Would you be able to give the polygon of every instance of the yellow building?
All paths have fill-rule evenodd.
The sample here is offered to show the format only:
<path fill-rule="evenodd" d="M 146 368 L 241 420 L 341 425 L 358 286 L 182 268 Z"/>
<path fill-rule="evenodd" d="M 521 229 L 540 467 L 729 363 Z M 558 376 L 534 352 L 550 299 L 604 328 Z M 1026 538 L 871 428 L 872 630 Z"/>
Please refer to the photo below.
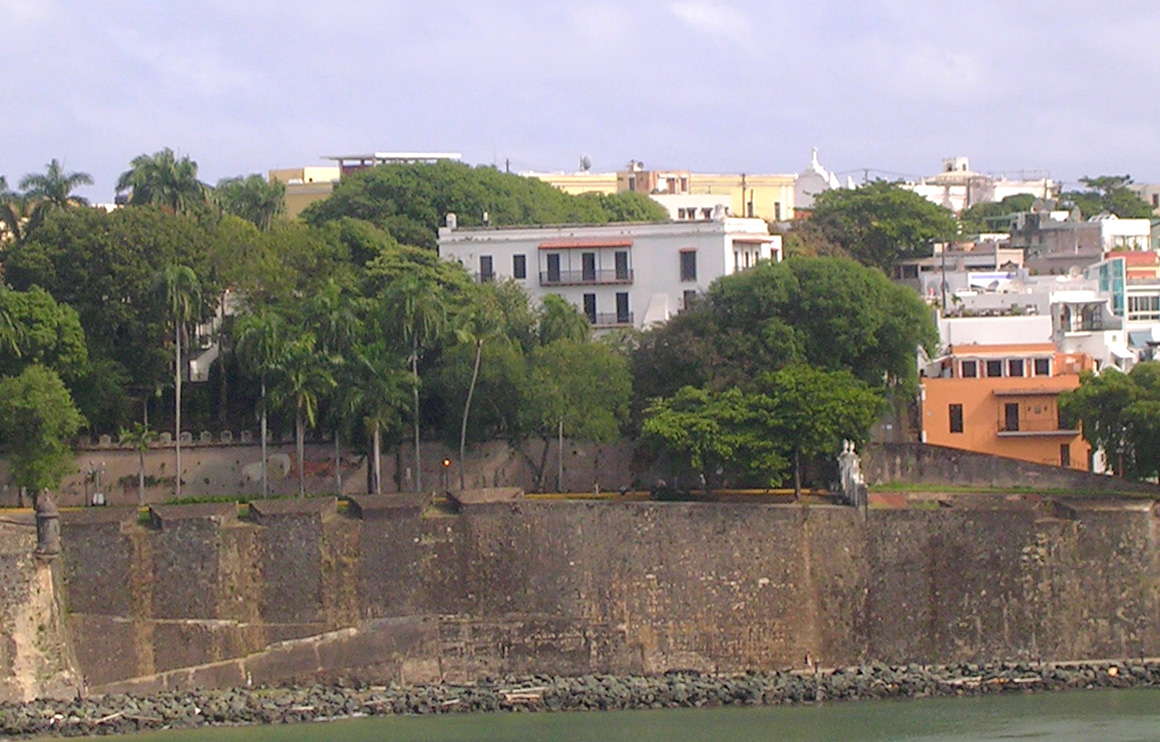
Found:
<path fill-rule="evenodd" d="M 585 171 L 573 173 L 523 173 L 528 177 L 536 177 L 572 195 L 589 192 L 608 194 L 629 191 L 650 196 L 670 210 L 673 219 L 700 218 L 713 212 L 715 206 L 724 202 L 733 216 L 762 218 L 768 221 L 792 220 L 794 209 L 795 175 L 712 174 L 694 173 L 687 170 L 646 170 L 642 163 L 634 160 L 617 173 L 593 173 Z"/>
<path fill-rule="evenodd" d="M 606 173 L 595 173 L 582 171 L 573 173 L 528 173 L 527 176 L 535 177 L 546 182 L 562 191 L 571 195 L 578 195 L 586 193 L 597 193 L 605 195 L 615 194 L 618 190 L 618 174 L 614 172 Z"/>
<path fill-rule="evenodd" d="M 328 197 L 332 191 L 335 184 L 340 178 L 340 167 L 335 166 L 311 166 L 296 168 L 270 170 L 268 176 L 270 182 L 282 182 L 286 188 L 285 204 L 287 217 L 294 219 L 310 204 Z"/>
<path fill-rule="evenodd" d="M 752 174 L 694 174 L 690 175 L 689 194 L 730 194 L 732 201 L 731 211 L 737 216 L 759 218 L 776 222 L 792 219 L 794 208 L 795 176 L 791 174 L 750 175 Z"/>

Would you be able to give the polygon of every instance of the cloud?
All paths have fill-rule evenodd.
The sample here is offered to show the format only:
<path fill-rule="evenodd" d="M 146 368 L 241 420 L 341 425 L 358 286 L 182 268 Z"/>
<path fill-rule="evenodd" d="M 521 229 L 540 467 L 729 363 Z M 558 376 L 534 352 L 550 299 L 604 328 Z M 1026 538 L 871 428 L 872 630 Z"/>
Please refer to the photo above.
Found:
<path fill-rule="evenodd" d="M 7 36 L 12 30 L 28 25 L 41 25 L 51 19 L 55 14 L 57 9 L 55 3 L 48 0 L 0 0 L 0 27 L 5 27 Z"/>
<path fill-rule="evenodd" d="M 737 44 L 747 51 L 752 52 L 757 49 L 751 34 L 751 22 L 746 15 L 735 8 L 714 0 L 680 0 L 671 5 L 670 9 L 673 14 L 688 27 L 718 42 Z"/>

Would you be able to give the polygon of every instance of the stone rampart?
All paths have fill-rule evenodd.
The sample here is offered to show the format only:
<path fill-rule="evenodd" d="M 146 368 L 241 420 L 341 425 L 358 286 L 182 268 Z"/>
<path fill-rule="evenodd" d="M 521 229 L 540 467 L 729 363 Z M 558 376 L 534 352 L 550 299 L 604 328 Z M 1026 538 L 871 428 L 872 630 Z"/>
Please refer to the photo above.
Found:
<path fill-rule="evenodd" d="M 1120 478 L 941 446 L 919 443 L 873 443 L 862 451 L 862 468 L 865 479 L 871 487 L 895 482 L 936 486 L 952 485 L 1004 488 L 1028 488 L 1110 493 L 1136 493 L 1160 497 L 1160 488 L 1144 483 L 1133 483 Z"/>
<path fill-rule="evenodd" d="M 151 518 L 98 519 L 83 511 L 62 514 L 69 621 L 80 662 L 94 688 L 179 686 L 317 678 L 346 672 L 369 680 L 454 681 L 512 673 L 656 673 L 678 669 L 709 671 L 769 670 L 802 665 L 807 654 L 820 665 L 1160 655 L 1160 549 L 1157 514 L 1149 501 L 1065 501 L 1037 508 L 870 510 L 833 506 L 680 503 L 502 501 L 471 506 L 456 514 L 415 498 L 384 496 L 256 504 L 241 518 L 234 507 L 154 508 Z"/>

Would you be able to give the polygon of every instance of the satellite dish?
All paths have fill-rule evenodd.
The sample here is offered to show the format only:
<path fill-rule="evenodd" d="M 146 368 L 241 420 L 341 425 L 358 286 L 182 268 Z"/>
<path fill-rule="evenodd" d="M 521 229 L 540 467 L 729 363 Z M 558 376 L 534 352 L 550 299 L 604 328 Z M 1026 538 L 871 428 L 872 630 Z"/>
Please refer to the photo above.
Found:
<path fill-rule="evenodd" d="M 588 172 L 591 168 L 592 165 L 591 160 L 588 155 L 582 155 L 580 158 L 580 170 L 583 172 Z"/>

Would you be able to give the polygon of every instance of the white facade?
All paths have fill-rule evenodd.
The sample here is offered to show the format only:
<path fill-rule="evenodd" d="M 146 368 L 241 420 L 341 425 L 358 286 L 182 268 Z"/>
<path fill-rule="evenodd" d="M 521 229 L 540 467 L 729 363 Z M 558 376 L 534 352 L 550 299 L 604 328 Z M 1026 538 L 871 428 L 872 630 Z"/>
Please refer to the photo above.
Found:
<path fill-rule="evenodd" d="M 781 237 L 769 234 L 767 224 L 761 219 L 725 217 L 698 221 L 491 228 L 456 228 L 454 215 L 448 215 L 448 226 L 439 230 L 439 248 L 442 258 L 459 262 L 479 280 L 514 279 L 523 285 L 533 299 L 557 293 L 582 311 L 597 329 L 634 326 L 639 329 L 666 321 L 717 278 L 757 264 L 761 260 L 781 261 Z"/>
<path fill-rule="evenodd" d="M 802 209 L 809 209 L 813 207 L 814 198 L 826 191 L 845 187 L 850 188 L 854 187 L 853 181 L 848 178 L 845 186 L 835 173 L 829 171 L 821 165 L 818 159 L 818 151 L 816 147 L 811 150 L 811 162 L 807 168 L 795 176 L 795 208 Z"/>
<path fill-rule="evenodd" d="M 936 204 L 959 214 L 969 207 L 982 203 L 997 202 L 1011 195 L 1027 194 L 1044 199 L 1054 196 L 1058 189 L 1057 184 L 1049 178 L 1043 177 L 1009 179 L 1004 174 L 998 177 L 971 171 L 968 158 L 960 157 L 944 158 L 942 172 L 915 182 L 903 183 L 902 187 L 911 190 Z"/>

